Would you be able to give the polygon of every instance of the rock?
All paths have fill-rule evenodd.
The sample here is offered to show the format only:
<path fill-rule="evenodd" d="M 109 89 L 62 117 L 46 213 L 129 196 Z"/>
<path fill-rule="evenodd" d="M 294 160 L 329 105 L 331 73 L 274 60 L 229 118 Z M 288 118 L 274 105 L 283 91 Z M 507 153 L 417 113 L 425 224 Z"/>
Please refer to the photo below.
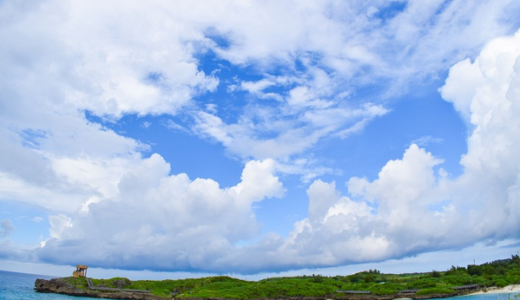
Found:
<path fill-rule="evenodd" d="M 127 286 L 131 285 L 131 281 L 129 279 L 125 278 L 120 278 L 115 280 L 114 279 L 113 283 L 116 288 L 120 288 L 121 289 Z"/>
<path fill-rule="evenodd" d="M 51 280 L 37 279 L 35 282 L 34 290 L 43 293 L 53 293 L 77 296 L 100 298 L 123 299 L 148 300 L 164 300 L 164 298 L 150 294 L 137 293 L 130 291 L 103 291 L 87 289 L 82 289 L 71 285 L 64 279 L 56 278 Z"/>

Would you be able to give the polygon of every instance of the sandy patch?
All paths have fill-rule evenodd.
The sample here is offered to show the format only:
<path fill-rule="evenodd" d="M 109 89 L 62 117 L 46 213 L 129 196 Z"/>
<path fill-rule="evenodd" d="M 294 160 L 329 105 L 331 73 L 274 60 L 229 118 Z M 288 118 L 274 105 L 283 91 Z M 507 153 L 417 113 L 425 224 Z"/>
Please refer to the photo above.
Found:
<path fill-rule="evenodd" d="M 475 294 L 494 293 L 520 293 L 520 285 L 510 285 L 503 288 L 488 288 L 486 292 L 482 291 L 474 293 L 471 294 Z"/>

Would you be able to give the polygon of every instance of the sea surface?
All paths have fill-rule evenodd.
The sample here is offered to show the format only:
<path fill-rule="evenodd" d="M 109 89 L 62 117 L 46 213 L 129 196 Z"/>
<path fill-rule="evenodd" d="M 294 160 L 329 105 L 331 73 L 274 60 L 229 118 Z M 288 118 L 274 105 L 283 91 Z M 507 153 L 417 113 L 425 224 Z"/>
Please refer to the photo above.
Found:
<path fill-rule="evenodd" d="M 79 297 L 46 293 L 38 293 L 33 290 L 35 280 L 38 278 L 49 279 L 53 278 L 53 277 L 42 275 L 27 274 L 3 271 L 0 271 L 0 300 L 33 300 L 31 299 L 40 300 L 91 300 L 94 298 L 83 297 Z M 509 293 L 505 294 L 488 294 L 463 296 L 442 299 L 444 300 L 514 300 L 520 300 L 520 298 L 515 298 L 513 297 L 519 293 Z"/>

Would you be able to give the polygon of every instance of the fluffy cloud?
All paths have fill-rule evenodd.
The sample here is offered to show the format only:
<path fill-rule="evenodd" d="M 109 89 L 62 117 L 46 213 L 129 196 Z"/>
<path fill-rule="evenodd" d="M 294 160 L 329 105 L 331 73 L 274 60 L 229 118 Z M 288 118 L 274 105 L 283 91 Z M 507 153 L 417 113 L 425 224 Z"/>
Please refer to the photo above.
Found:
<path fill-rule="evenodd" d="M 0 87 L 2 91 L 0 117 L 0 155 L 6 159 L 0 160 L 0 194 L 3 199 L 22 201 L 59 212 L 71 213 L 86 203 L 114 197 L 120 177 L 139 163 L 141 159 L 140 151 L 146 150 L 147 146 L 87 120 L 85 110 L 109 120 L 116 120 L 125 114 L 174 114 L 190 102 L 193 96 L 215 89 L 219 80 L 198 69 L 198 62 L 193 56 L 207 48 L 207 40 L 196 26 L 188 30 L 180 26 L 183 20 L 167 17 L 157 5 L 139 8 L 137 3 L 107 3 L 95 2 L 85 5 L 81 1 L 63 2 L 50 0 L 21 5 L 15 1 L 3 1 L 0 6 L 1 22 L 0 39 L 8 41 L 0 52 Z M 141 18 L 143 13 L 157 16 L 157 18 Z"/>
<path fill-rule="evenodd" d="M 443 162 L 413 143 L 407 150 L 402 159 L 389 161 L 380 171 L 377 179 L 371 182 L 364 178 L 351 178 L 348 182 L 348 190 L 352 198 L 342 197 L 333 183 L 315 181 L 308 190 L 310 203 L 309 218 L 296 223 L 291 236 L 280 248 L 283 253 L 290 252 L 295 259 L 288 258 L 287 264 L 294 268 L 303 266 L 302 261 L 312 261 L 321 267 L 363 261 L 374 261 L 405 256 L 427 251 L 471 246 L 483 240 L 496 241 L 509 238 L 518 239 L 520 196 L 520 156 L 517 150 L 520 145 L 520 122 L 517 117 L 520 111 L 520 31 L 514 36 L 497 39 L 487 44 L 475 61 L 464 60 L 453 66 L 441 93 L 460 112 L 462 117 L 468 117 L 474 127 L 468 140 L 468 151 L 461 160 L 465 172 L 458 178 L 450 179 L 444 170 L 437 167 Z"/>
<path fill-rule="evenodd" d="M 233 251 L 235 242 L 249 239 L 258 234 L 259 228 L 252 210 L 252 204 L 267 197 L 279 197 L 283 195 L 283 186 L 277 177 L 273 176 L 274 164 L 272 160 L 248 162 L 243 171 L 240 184 L 227 189 L 220 188 L 218 183 L 210 179 L 200 179 L 190 180 L 186 174 L 182 174 L 169 176 L 169 166 L 161 156 L 154 154 L 121 178 L 116 197 L 101 202 L 89 204 L 88 210 L 77 214 L 73 220 L 65 215 L 51 216 L 51 237 L 37 253 L 42 260 L 50 262 L 74 264 L 78 257 L 93 266 L 104 267 L 135 268 L 147 268 L 169 270 L 221 270 L 225 267 L 219 259 Z"/>
<path fill-rule="evenodd" d="M 391 160 L 382 168 L 375 180 L 353 177 L 347 183 L 349 196 L 342 196 L 335 183 L 327 183 L 317 179 L 311 184 L 307 192 L 309 199 L 309 217 L 294 224 L 293 230 L 287 238 L 271 234 L 260 242 L 232 252 L 233 259 L 226 257 L 228 267 L 241 272 L 256 272 L 268 270 L 283 270 L 310 267 L 323 267 L 404 257 L 424 252 L 472 246 L 482 241 L 497 242 L 506 239 L 518 239 L 520 196 L 520 156 L 516 150 L 520 145 L 520 125 L 517 116 L 520 112 L 520 32 L 516 36 L 497 39 L 487 44 L 475 61 L 464 60 L 454 66 L 440 93 L 465 117 L 469 117 L 473 127 L 468 140 L 468 151 L 461 160 L 465 172 L 460 177 L 452 178 L 441 167 L 443 161 L 413 143 L 407 150 L 401 159 Z M 256 257 L 252 263 L 249 257 Z"/>
<path fill-rule="evenodd" d="M 12 74 L 4 82 L 6 86 L 27 87 L 24 91 L 43 92 L 43 96 L 52 96 L 51 101 L 59 103 L 60 98 L 66 98 L 66 105 L 87 109 L 99 115 L 120 116 L 125 113 L 151 114 L 174 113 L 189 101 L 196 91 L 213 90 L 218 82 L 215 78 L 209 77 L 199 70 L 193 55 L 198 49 L 191 44 L 182 41 L 200 41 L 203 48 L 205 39 L 197 28 L 182 28 L 182 20 L 169 18 L 155 5 L 140 7 L 137 2 L 113 3 L 107 5 L 100 2 L 93 2 L 87 5 L 78 0 L 66 3 L 58 1 L 44 1 L 29 5 L 21 5 L 13 1 L 7 1 L 2 4 L 3 15 L 24 16 L 19 18 L 7 17 L 8 22 L 3 22 L 2 39 L 10 41 L 3 51 L 2 61 L 24 62 L 4 69 L 4 74 Z M 156 16 L 156 18 L 141 18 L 142 14 Z M 137 17 L 141 22 L 134 22 Z"/>
<path fill-rule="evenodd" d="M 297 223 L 289 238 L 279 247 L 280 255 L 288 255 L 284 261 L 285 267 L 292 268 L 304 267 L 311 262 L 311 266 L 331 266 L 368 261 L 374 261 L 411 254 L 429 248 L 439 247 L 439 239 L 447 234 L 455 220 L 450 218 L 449 222 L 440 221 L 445 216 L 428 208 L 437 200 L 428 193 L 440 187 L 432 168 L 441 162 L 413 144 L 405 153 L 402 159 L 388 162 L 381 171 L 377 180 L 370 182 L 363 178 L 352 178 L 348 185 L 352 198 L 341 196 L 334 183 L 328 183 L 318 180 L 313 183 L 307 191 L 309 198 L 309 217 Z M 442 222 L 447 223 L 439 227 Z"/>
<path fill-rule="evenodd" d="M 483 231 L 487 225 L 494 226 L 502 225 L 503 229 L 496 233 L 490 232 L 488 234 L 499 235 L 513 232 L 519 221 L 514 215 L 518 212 L 518 204 L 520 197 L 518 193 L 518 180 L 520 172 L 520 157 L 514 149 L 520 144 L 520 122 L 516 116 L 520 110 L 520 95 L 518 86 L 520 82 L 520 31 L 513 36 L 497 39 L 489 43 L 473 63 L 463 62 L 456 66 L 461 74 L 476 72 L 475 80 L 479 85 L 473 84 L 471 89 L 465 89 L 466 85 L 462 84 L 459 89 L 455 88 L 455 84 L 464 80 L 460 77 L 450 75 L 442 92 L 450 95 L 448 99 L 463 108 L 467 95 L 473 95 L 472 102 L 464 109 L 471 111 L 471 124 L 476 127 L 468 140 L 468 153 L 462 158 L 461 162 L 466 171 L 459 181 L 468 189 L 478 187 L 472 196 L 488 213 L 482 220 L 481 225 Z"/>

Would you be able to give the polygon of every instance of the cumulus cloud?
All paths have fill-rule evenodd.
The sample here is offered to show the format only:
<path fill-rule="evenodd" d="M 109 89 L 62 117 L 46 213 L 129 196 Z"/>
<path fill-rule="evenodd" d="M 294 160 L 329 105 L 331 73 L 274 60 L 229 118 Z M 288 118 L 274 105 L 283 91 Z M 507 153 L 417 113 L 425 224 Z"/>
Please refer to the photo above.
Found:
<path fill-rule="evenodd" d="M 282 254 L 291 253 L 286 263 L 293 268 L 301 266 L 310 260 L 321 267 L 363 261 L 374 261 L 411 255 L 422 252 L 443 249 L 467 247 L 484 240 L 493 242 L 505 239 L 518 239 L 518 212 L 520 200 L 519 188 L 520 156 L 516 150 L 520 145 L 520 125 L 517 116 L 520 112 L 520 31 L 515 36 L 496 39 L 487 44 L 475 61 L 464 60 L 454 66 L 440 93 L 465 117 L 469 117 L 474 128 L 468 140 L 468 151 L 461 160 L 465 172 L 457 179 L 448 179 L 440 167 L 442 161 L 413 143 L 405 152 L 402 159 L 389 161 L 380 171 L 376 180 L 369 181 L 365 178 L 352 177 L 347 184 L 350 197 L 341 196 L 334 183 L 327 183 L 317 180 L 309 188 L 309 218 L 296 223 L 290 237 L 278 248 Z"/>
<path fill-rule="evenodd" d="M 215 89 L 219 80 L 199 70 L 194 54 L 206 48 L 204 36 L 198 31 L 181 29 L 178 25 L 183 20 L 166 18 L 163 11 L 154 6 L 147 6 L 151 15 L 159 14 L 158 18 L 139 18 L 144 22 L 134 22 L 136 12 L 143 13 L 136 3 L 122 5 L 115 2 L 109 5 L 99 2 L 88 5 L 75 1 L 67 3 L 49 0 L 22 6 L 13 0 L 2 2 L 0 12 L 2 20 L 0 35 L 2 40 L 9 41 L 0 52 L 1 84 L 0 141 L 2 145 L 0 155 L 8 159 L 0 159 L 0 192 L 2 198 L 27 202 L 59 212 L 72 212 L 92 198 L 103 199 L 114 196 L 119 178 L 141 160 L 140 152 L 148 147 L 90 121 L 85 117 L 85 110 L 108 120 L 115 120 L 125 114 L 173 114 L 189 103 L 194 95 Z M 184 41 L 199 41 L 199 47 Z"/>
<path fill-rule="evenodd" d="M 253 238 L 260 230 L 251 207 L 253 203 L 271 197 L 281 197 L 284 192 L 283 185 L 274 174 L 274 161 L 270 160 L 248 162 L 244 168 L 240 183 L 230 188 L 222 189 L 217 182 L 210 179 L 200 179 L 190 180 L 186 174 L 169 175 L 169 166 L 160 155 L 154 154 L 124 176 L 118 186 L 119 192 L 114 198 L 101 202 L 90 204 L 87 211 L 76 215 L 74 219 L 64 215 L 51 216 L 51 237 L 36 254 L 43 260 L 49 262 L 73 264 L 79 255 L 91 265 L 100 267 L 143 268 L 170 270 L 222 270 L 224 266 L 219 258 L 233 251 L 235 242 Z"/>
<path fill-rule="evenodd" d="M 318 180 L 311 184 L 307 192 L 309 197 L 309 217 L 297 223 L 289 238 L 279 248 L 280 254 L 289 256 L 284 260 L 285 267 L 293 268 L 302 267 L 308 264 L 312 266 L 330 266 L 368 261 L 376 261 L 410 254 L 428 247 L 438 247 L 436 238 L 444 236 L 449 227 L 442 230 L 435 224 L 440 222 L 441 216 L 429 210 L 429 206 L 437 200 L 428 194 L 439 186 L 432 168 L 441 162 L 416 145 L 412 145 L 405 153 L 402 159 L 388 162 L 380 172 L 377 180 L 370 182 L 363 178 L 351 178 L 348 185 L 352 198 L 340 195 L 335 183 L 328 183 Z M 420 224 L 420 226 L 411 226 L 411 224 Z M 424 242 L 425 235 L 428 242 Z"/>
<path fill-rule="evenodd" d="M 520 196 L 519 192 L 520 156 L 516 150 L 520 144 L 519 120 L 515 117 L 520 111 L 520 75 L 520 32 L 516 36 L 497 39 L 487 44 L 472 64 L 465 60 L 454 66 L 441 92 L 459 111 L 464 118 L 467 111 L 473 126 L 468 139 L 468 151 L 461 160 L 465 172 L 459 177 L 452 180 L 441 167 L 444 162 L 414 143 L 405 152 L 402 158 L 389 161 L 381 170 L 375 180 L 370 181 L 365 178 L 353 177 L 347 182 L 348 196 L 342 196 L 335 183 L 329 183 L 317 180 L 311 184 L 307 192 L 309 199 L 309 217 L 294 223 L 294 229 L 286 239 L 274 234 L 268 235 L 260 242 L 231 252 L 222 259 L 229 268 L 247 273 L 269 270 L 283 270 L 307 267 L 323 267 L 404 257 L 430 251 L 469 247 L 484 241 L 492 243 L 507 239 L 518 239 Z M 478 70 L 482 76 L 464 76 Z M 467 96 L 472 95 L 469 103 Z M 461 80 L 466 84 L 457 84 Z"/>

